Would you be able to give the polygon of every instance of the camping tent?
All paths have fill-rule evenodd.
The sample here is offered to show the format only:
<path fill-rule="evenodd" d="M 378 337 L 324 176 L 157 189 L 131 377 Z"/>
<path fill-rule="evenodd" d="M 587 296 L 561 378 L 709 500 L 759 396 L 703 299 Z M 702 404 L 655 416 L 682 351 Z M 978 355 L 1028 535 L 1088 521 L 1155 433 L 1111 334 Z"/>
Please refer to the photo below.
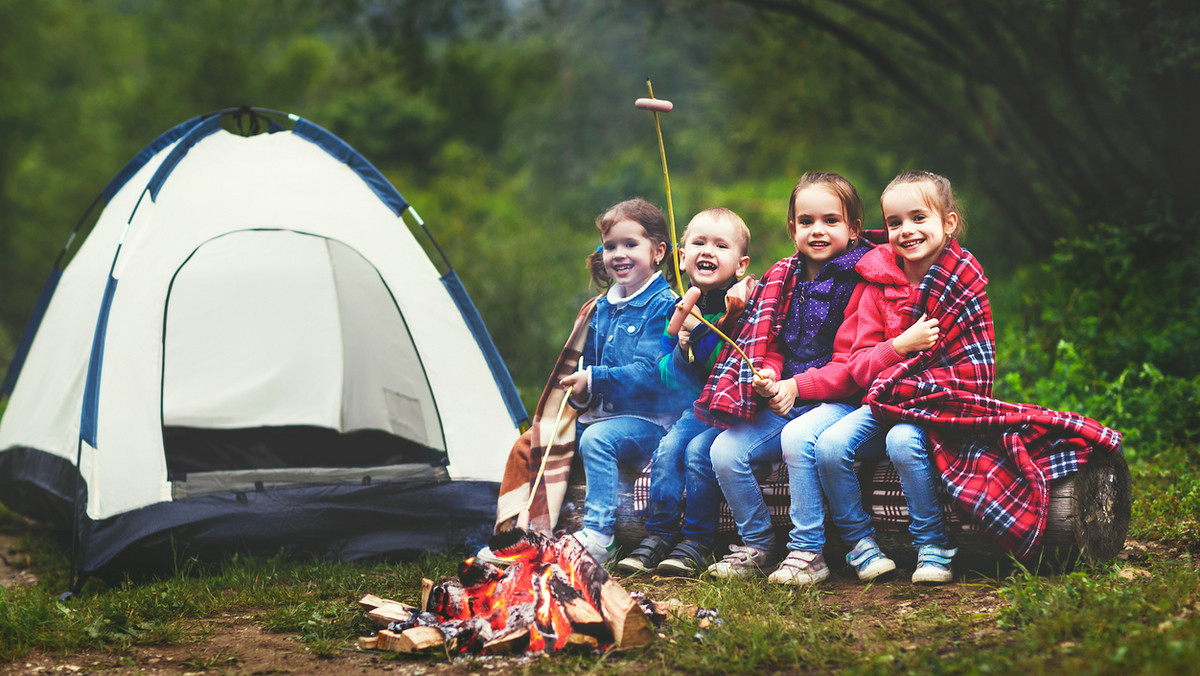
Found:
<path fill-rule="evenodd" d="M 164 133 L 125 166 L 96 200 L 106 205 L 68 265 L 56 264 L 10 366 L 3 391 L 12 395 L 0 425 L 0 500 L 27 515 L 71 526 L 80 572 L 101 575 L 159 566 L 170 553 L 309 550 L 341 560 L 469 546 L 489 534 L 503 463 L 526 415 L 508 373 L 452 267 L 443 275 L 422 249 L 401 214 L 426 227 L 408 203 L 374 167 L 336 136 L 305 119 L 244 107 L 192 119 Z"/>

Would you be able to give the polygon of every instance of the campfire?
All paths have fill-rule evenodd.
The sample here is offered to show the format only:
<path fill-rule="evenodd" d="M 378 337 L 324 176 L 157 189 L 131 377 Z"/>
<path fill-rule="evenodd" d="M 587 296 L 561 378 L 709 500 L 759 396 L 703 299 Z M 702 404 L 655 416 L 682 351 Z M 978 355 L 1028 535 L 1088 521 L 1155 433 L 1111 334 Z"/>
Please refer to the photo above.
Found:
<path fill-rule="evenodd" d="M 375 622 L 388 626 L 376 636 L 360 639 L 360 647 L 410 652 L 442 645 L 450 653 L 488 654 L 553 652 L 572 646 L 594 649 L 642 646 L 654 636 L 652 622 L 663 619 L 651 602 L 630 595 L 597 564 L 574 537 L 551 539 L 531 531 L 516 529 L 495 535 L 488 545 L 494 554 L 508 563 L 503 568 L 471 557 L 460 564 L 457 577 L 425 582 L 420 609 L 369 595 L 359 602 Z"/>

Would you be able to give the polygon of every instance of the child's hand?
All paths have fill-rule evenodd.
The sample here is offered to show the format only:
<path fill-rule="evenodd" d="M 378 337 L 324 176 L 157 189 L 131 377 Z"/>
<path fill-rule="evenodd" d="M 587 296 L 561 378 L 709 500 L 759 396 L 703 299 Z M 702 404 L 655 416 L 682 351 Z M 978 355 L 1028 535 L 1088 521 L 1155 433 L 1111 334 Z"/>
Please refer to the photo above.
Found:
<path fill-rule="evenodd" d="M 796 382 L 793 378 L 787 378 L 777 383 L 777 391 L 775 395 L 768 400 L 768 408 L 773 412 L 779 415 L 784 415 L 792 409 L 798 394 L 798 390 Z"/>
<path fill-rule="evenodd" d="M 906 357 L 916 352 L 932 348 L 937 342 L 940 330 L 937 319 L 927 318 L 927 314 L 923 314 L 916 322 L 893 340 L 893 347 L 898 354 Z"/>
<path fill-rule="evenodd" d="M 758 371 L 753 379 L 753 388 L 756 394 L 769 399 L 774 397 L 778 391 L 778 383 L 776 380 L 776 375 L 772 369 L 765 368 Z"/>
<path fill-rule="evenodd" d="M 564 390 L 572 388 L 571 399 L 581 402 L 586 401 L 588 393 L 587 388 L 588 380 L 586 371 L 579 371 L 562 378 L 559 382 L 559 387 Z"/>
<path fill-rule="evenodd" d="M 681 328 L 677 336 L 680 349 L 684 354 L 687 354 L 690 348 L 690 328 Z"/>

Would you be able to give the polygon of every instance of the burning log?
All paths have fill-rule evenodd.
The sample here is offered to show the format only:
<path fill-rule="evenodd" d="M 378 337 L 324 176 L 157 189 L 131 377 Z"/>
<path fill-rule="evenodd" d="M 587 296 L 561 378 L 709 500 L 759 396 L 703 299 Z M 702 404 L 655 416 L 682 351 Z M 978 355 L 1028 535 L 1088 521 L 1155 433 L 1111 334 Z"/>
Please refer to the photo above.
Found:
<path fill-rule="evenodd" d="M 369 595 L 359 602 L 378 623 L 385 617 L 396 617 L 376 639 L 378 649 L 411 651 L 433 646 L 405 637 L 412 629 L 434 630 L 449 651 L 464 653 L 554 652 L 568 647 L 625 648 L 643 645 L 655 636 L 647 611 L 598 565 L 576 539 L 568 537 L 554 540 L 530 531 L 514 530 L 497 534 L 488 545 L 493 553 L 508 564 L 502 568 L 470 557 L 459 566 L 457 578 L 422 581 L 422 609 L 408 609 L 401 604 Z"/>

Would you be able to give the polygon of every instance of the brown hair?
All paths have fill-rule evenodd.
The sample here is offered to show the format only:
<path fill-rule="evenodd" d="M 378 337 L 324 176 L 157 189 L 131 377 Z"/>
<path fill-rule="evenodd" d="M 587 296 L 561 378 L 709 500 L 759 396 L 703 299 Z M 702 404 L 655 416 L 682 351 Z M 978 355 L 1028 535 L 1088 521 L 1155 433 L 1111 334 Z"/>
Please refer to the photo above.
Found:
<path fill-rule="evenodd" d="M 801 177 L 793 189 L 789 198 L 787 209 L 788 232 L 795 237 L 795 199 L 800 191 L 812 185 L 823 185 L 839 198 L 842 203 L 846 218 L 854 236 L 860 235 L 864 212 L 864 207 L 855 187 L 849 180 L 834 172 L 806 172 Z"/>
<path fill-rule="evenodd" d="M 750 230 L 743 220 L 736 212 L 724 207 L 712 207 L 697 213 L 690 221 L 681 238 L 681 242 L 686 242 L 692 223 L 702 217 L 708 218 L 714 221 L 724 221 L 731 225 L 741 248 L 741 253 L 744 257 L 747 253 L 751 238 Z"/>
<path fill-rule="evenodd" d="M 944 223 L 949 213 L 953 212 L 957 214 L 958 218 L 956 229 L 950 236 L 955 239 L 966 232 L 966 221 L 954 196 L 951 183 L 948 179 L 940 175 L 926 171 L 906 171 L 895 177 L 885 188 L 881 195 L 886 193 L 894 187 L 906 184 L 918 184 L 917 188 L 930 210 L 936 211 Z"/>
<path fill-rule="evenodd" d="M 662 260 L 666 261 L 668 256 L 674 255 L 674 248 L 671 242 L 666 218 L 658 207 L 641 198 L 635 198 L 615 204 L 596 218 L 596 226 L 603 237 L 618 222 L 629 220 L 636 222 L 644 228 L 646 237 L 656 244 L 666 244 L 667 253 Z M 604 267 L 602 254 L 599 249 L 588 255 L 587 262 L 593 283 L 600 289 L 606 289 L 612 285 L 612 281 Z M 666 265 L 663 274 L 673 286 L 675 282 L 674 266 Z"/>

